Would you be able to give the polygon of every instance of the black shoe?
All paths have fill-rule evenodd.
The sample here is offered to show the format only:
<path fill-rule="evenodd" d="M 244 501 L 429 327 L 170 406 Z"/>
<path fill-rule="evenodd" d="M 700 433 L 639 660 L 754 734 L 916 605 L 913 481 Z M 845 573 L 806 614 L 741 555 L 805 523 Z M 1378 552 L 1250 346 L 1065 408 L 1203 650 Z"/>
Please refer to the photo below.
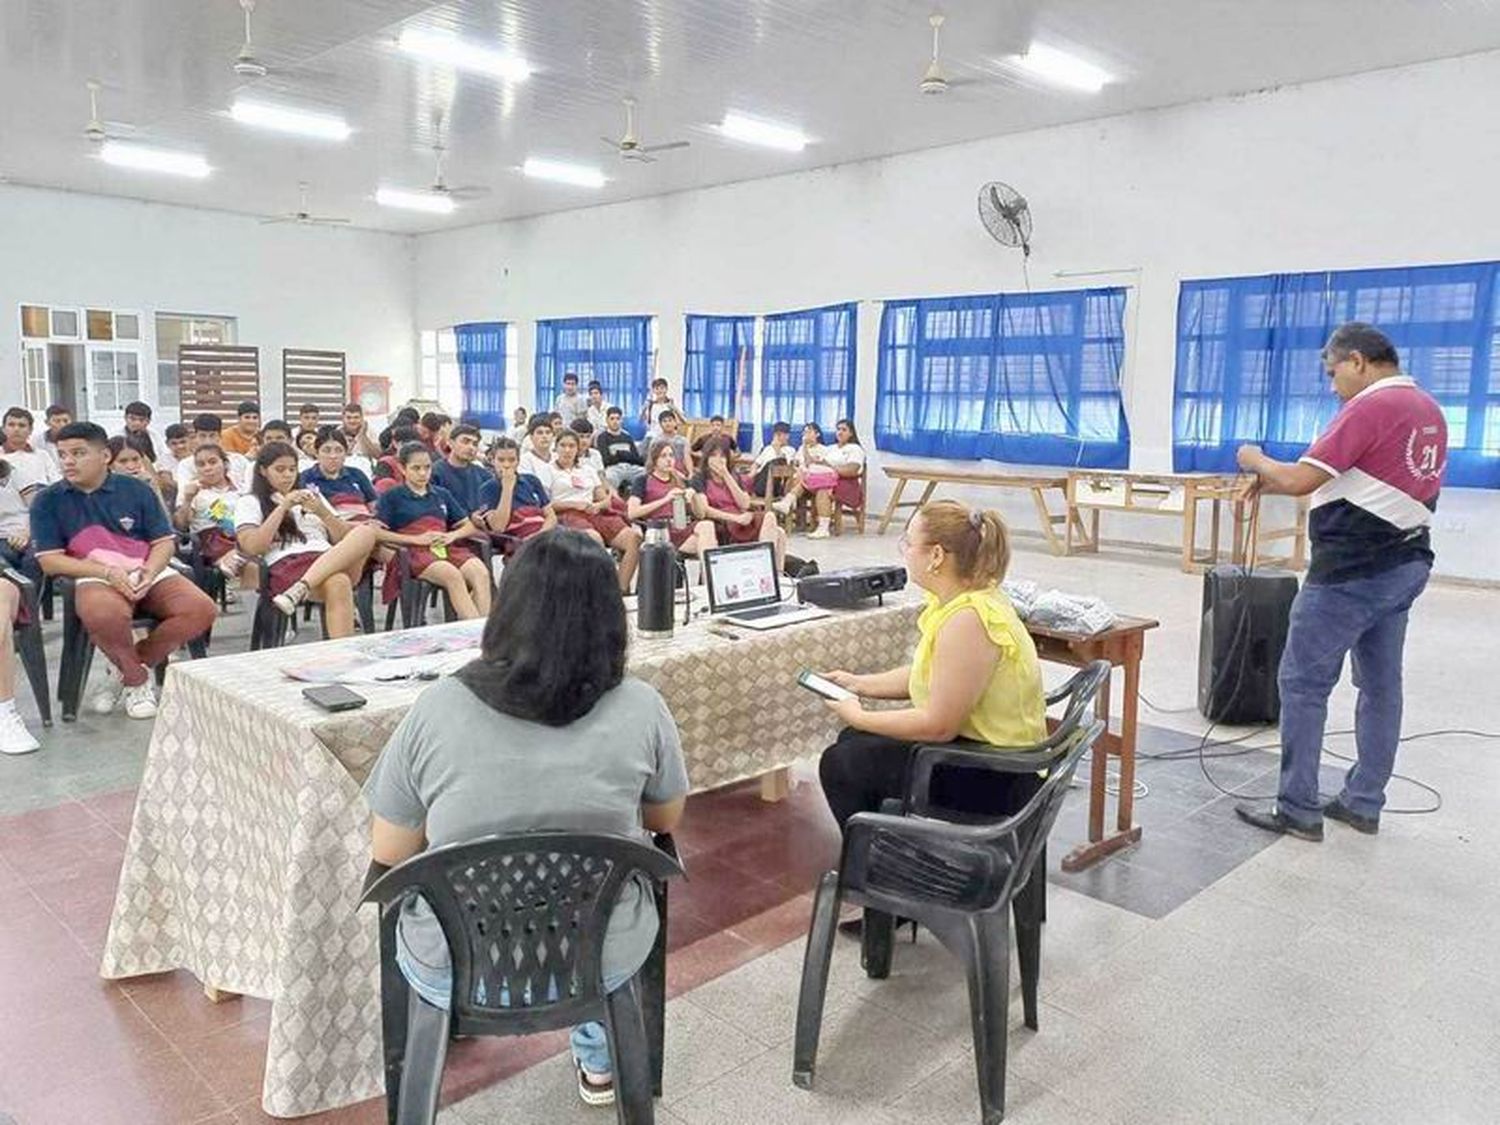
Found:
<path fill-rule="evenodd" d="M 1247 803 L 1236 804 L 1235 810 L 1240 819 L 1260 829 L 1280 834 L 1288 835 L 1312 842 L 1321 842 L 1323 838 L 1323 828 L 1321 822 L 1313 826 L 1300 825 L 1275 808 L 1264 810 Z"/>
<path fill-rule="evenodd" d="M 1379 816 L 1369 817 L 1353 813 L 1336 798 L 1323 805 L 1322 811 L 1325 818 L 1335 820 L 1346 824 L 1362 834 L 1377 835 L 1379 830 Z"/>

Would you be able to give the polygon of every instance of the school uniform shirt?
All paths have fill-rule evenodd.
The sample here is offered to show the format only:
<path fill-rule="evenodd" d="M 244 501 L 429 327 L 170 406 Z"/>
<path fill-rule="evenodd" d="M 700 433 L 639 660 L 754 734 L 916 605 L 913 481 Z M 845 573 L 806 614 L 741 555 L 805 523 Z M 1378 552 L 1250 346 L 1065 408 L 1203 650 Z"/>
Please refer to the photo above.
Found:
<path fill-rule="evenodd" d="M 35 496 L 30 513 L 33 544 L 37 555 L 64 552 L 71 557 L 129 571 L 143 566 L 154 543 L 176 537 L 159 495 L 143 481 L 110 472 L 97 489 L 87 493 L 68 480 L 52 484 Z M 165 568 L 157 580 L 175 572 Z"/>
<path fill-rule="evenodd" d="M 606 430 L 607 415 L 612 405 L 607 401 L 603 401 L 597 406 L 589 406 L 586 413 L 587 419 L 596 432 Z"/>
<path fill-rule="evenodd" d="M 577 463 L 569 470 L 553 464 L 553 483 L 549 490 L 553 503 L 569 502 L 571 507 L 579 501 L 590 502 L 594 499 L 595 491 L 601 483 L 601 477 L 595 469 L 586 463 Z"/>
<path fill-rule="evenodd" d="M 19 533 L 28 531 L 30 524 L 30 510 L 23 497 L 28 489 L 36 486 L 36 482 L 27 480 L 24 470 L 12 465 L 3 483 L 0 483 L 0 541 Z M 8 461 L 8 457 L 0 455 L 0 460 Z"/>
<path fill-rule="evenodd" d="M 778 449 L 772 445 L 766 445 L 760 450 L 755 459 L 752 469 L 752 475 L 758 474 L 775 460 L 790 464 L 794 462 L 796 457 L 796 450 L 789 444 Z"/>
<path fill-rule="evenodd" d="M 55 454 L 34 449 L 30 444 L 17 451 L 0 451 L 0 457 L 9 463 L 13 474 L 18 474 L 16 479 L 27 481 L 21 488 L 23 492 L 29 488 L 44 487 L 62 480 L 60 464 L 56 459 Z"/>
<path fill-rule="evenodd" d="M 446 460 L 434 464 L 433 484 L 445 489 L 458 500 L 467 515 L 483 510 L 480 503 L 480 493 L 486 481 L 493 478 L 493 474 L 482 464 L 475 462 L 459 467 Z"/>
<path fill-rule="evenodd" d="M 232 537 L 236 532 L 235 517 L 241 494 L 233 485 L 217 488 L 202 487 L 194 495 L 191 503 L 189 530 L 195 535 L 210 529 L 217 529 Z"/>
<path fill-rule="evenodd" d="M 820 446 L 824 464 L 836 469 L 846 466 L 852 466 L 863 467 L 865 463 L 865 453 L 860 445 L 852 441 L 844 445 Z"/>
<path fill-rule="evenodd" d="M 301 505 L 292 505 L 282 518 L 281 527 L 286 527 L 289 521 L 303 534 L 305 541 L 277 537 L 264 555 L 267 566 L 273 565 L 286 557 L 303 553 L 321 553 L 331 548 L 326 527 L 317 515 L 304 509 Z M 259 498 L 248 493 L 239 497 L 234 512 L 235 533 L 240 533 L 247 529 L 260 526 L 265 519 Z"/>
<path fill-rule="evenodd" d="M 512 510 L 519 508 L 545 508 L 550 501 L 547 491 L 540 480 L 536 476 L 523 472 L 518 474 L 512 497 Z M 492 475 L 488 481 L 482 486 L 480 496 L 481 510 L 488 511 L 495 509 L 500 504 L 501 488 L 499 479 Z"/>
<path fill-rule="evenodd" d="M 1367 577 L 1415 560 L 1433 561 L 1429 531 L 1447 461 L 1447 430 L 1445 417 L 1435 400 L 1408 376 L 1382 378 L 1344 403 L 1328 427 L 1299 460 L 1333 475 L 1311 495 L 1309 521 L 1311 555 L 1307 583 L 1332 584 Z"/>
<path fill-rule="evenodd" d="M 669 397 L 660 401 L 650 401 L 642 411 L 640 416 L 641 420 L 647 423 L 647 432 L 646 437 L 648 441 L 653 441 L 661 435 L 659 416 L 663 411 L 671 410 L 675 413 L 679 413 L 674 400 Z"/>
<path fill-rule="evenodd" d="M 316 465 L 302 472 L 299 478 L 300 487 L 316 489 L 336 511 L 349 510 L 367 514 L 377 499 L 376 491 L 367 475 L 346 462 L 337 476 L 329 477 Z"/>
<path fill-rule="evenodd" d="M 226 475 L 235 488 L 243 494 L 249 491 L 253 470 L 253 466 L 249 459 L 239 454 L 226 451 Z M 179 492 L 189 483 L 197 479 L 196 465 L 193 457 L 188 457 L 179 462 L 175 471 L 175 478 Z"/>
<path fill-rule="evenodd" d="M 447 489 L 437 485 L 430 485 L 426 493 L 419 496 L 406 483 L 386 491 L 380 496 L 376 508 L 376 517 L 383 526 L 392 532 L 414 534 L 430 531 L 449 531 L 465 520 L 469 513 Z"/>
<path fill-rule="evenodd" d="M 352 452 L 346 455 L 344 463 L 345 467 L 357 470 L 373 481 L 374 464 L 370 457 Z"/>
<path fill-rule="evenodd" d="M 550 461 L 544 460 L 529 449 L 521 454 L 518 465 L 519 472 L 531 475 L 538 479 L 550 495 L 554 487 L 553 476 L 553 467 Z"/>

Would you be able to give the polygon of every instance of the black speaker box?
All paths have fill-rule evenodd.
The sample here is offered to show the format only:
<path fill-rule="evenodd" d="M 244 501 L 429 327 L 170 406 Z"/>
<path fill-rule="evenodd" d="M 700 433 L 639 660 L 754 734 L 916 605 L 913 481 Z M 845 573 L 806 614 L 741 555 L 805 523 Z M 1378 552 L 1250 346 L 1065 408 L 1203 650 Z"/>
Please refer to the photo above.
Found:
<path fill-rule="evenodd" d="M 1204 574 L 1198 679 L 1198 710 L 1211 721 L 1233 725 L 1276 722 L 1279 716 L 1278 670 L 1287 635 L 1291 606 L 1299 587 L 1295 574 L 1272 569 L 1248 571 L 1243 566 L 1214 566 Z"/>

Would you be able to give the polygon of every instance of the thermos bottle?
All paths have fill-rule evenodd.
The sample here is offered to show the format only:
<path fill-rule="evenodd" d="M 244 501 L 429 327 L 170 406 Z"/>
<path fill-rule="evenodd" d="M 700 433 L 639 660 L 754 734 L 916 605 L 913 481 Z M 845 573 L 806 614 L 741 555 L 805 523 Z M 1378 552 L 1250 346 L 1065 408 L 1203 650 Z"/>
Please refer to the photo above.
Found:
<path fill-rule="evenodd" d="M 637 574 L 638 634 L 644 637 L 668 637 L 672 636 L 675 601 L 676 551 L 671 542 L 666 521 L 649 521 L 640 555 Z"/>

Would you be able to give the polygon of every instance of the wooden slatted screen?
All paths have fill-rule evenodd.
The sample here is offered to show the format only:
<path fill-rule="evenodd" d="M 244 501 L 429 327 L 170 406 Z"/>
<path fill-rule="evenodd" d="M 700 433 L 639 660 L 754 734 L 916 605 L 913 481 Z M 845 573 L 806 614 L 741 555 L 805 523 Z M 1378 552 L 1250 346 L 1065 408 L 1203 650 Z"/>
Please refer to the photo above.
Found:
<path fill-rule="evenodd" d="M 237 420 L 236 406 L 243 400 L 260 400 L 259 375 L 259 348 L 252 346 L 224 345 L 184 345 L 179 346 L 180 418 L 186 423 L 199 414 L 213 414 L 231 422 Z"/>
<path fill-rule="evenodd" d="M 345 352 L 290 348 L 283 350 L 283 413 L 295 427 L 297 413 L 302 405 L 309 403 L 318 405 L 324 421 L 336 421 L 348 397 Z"/>

